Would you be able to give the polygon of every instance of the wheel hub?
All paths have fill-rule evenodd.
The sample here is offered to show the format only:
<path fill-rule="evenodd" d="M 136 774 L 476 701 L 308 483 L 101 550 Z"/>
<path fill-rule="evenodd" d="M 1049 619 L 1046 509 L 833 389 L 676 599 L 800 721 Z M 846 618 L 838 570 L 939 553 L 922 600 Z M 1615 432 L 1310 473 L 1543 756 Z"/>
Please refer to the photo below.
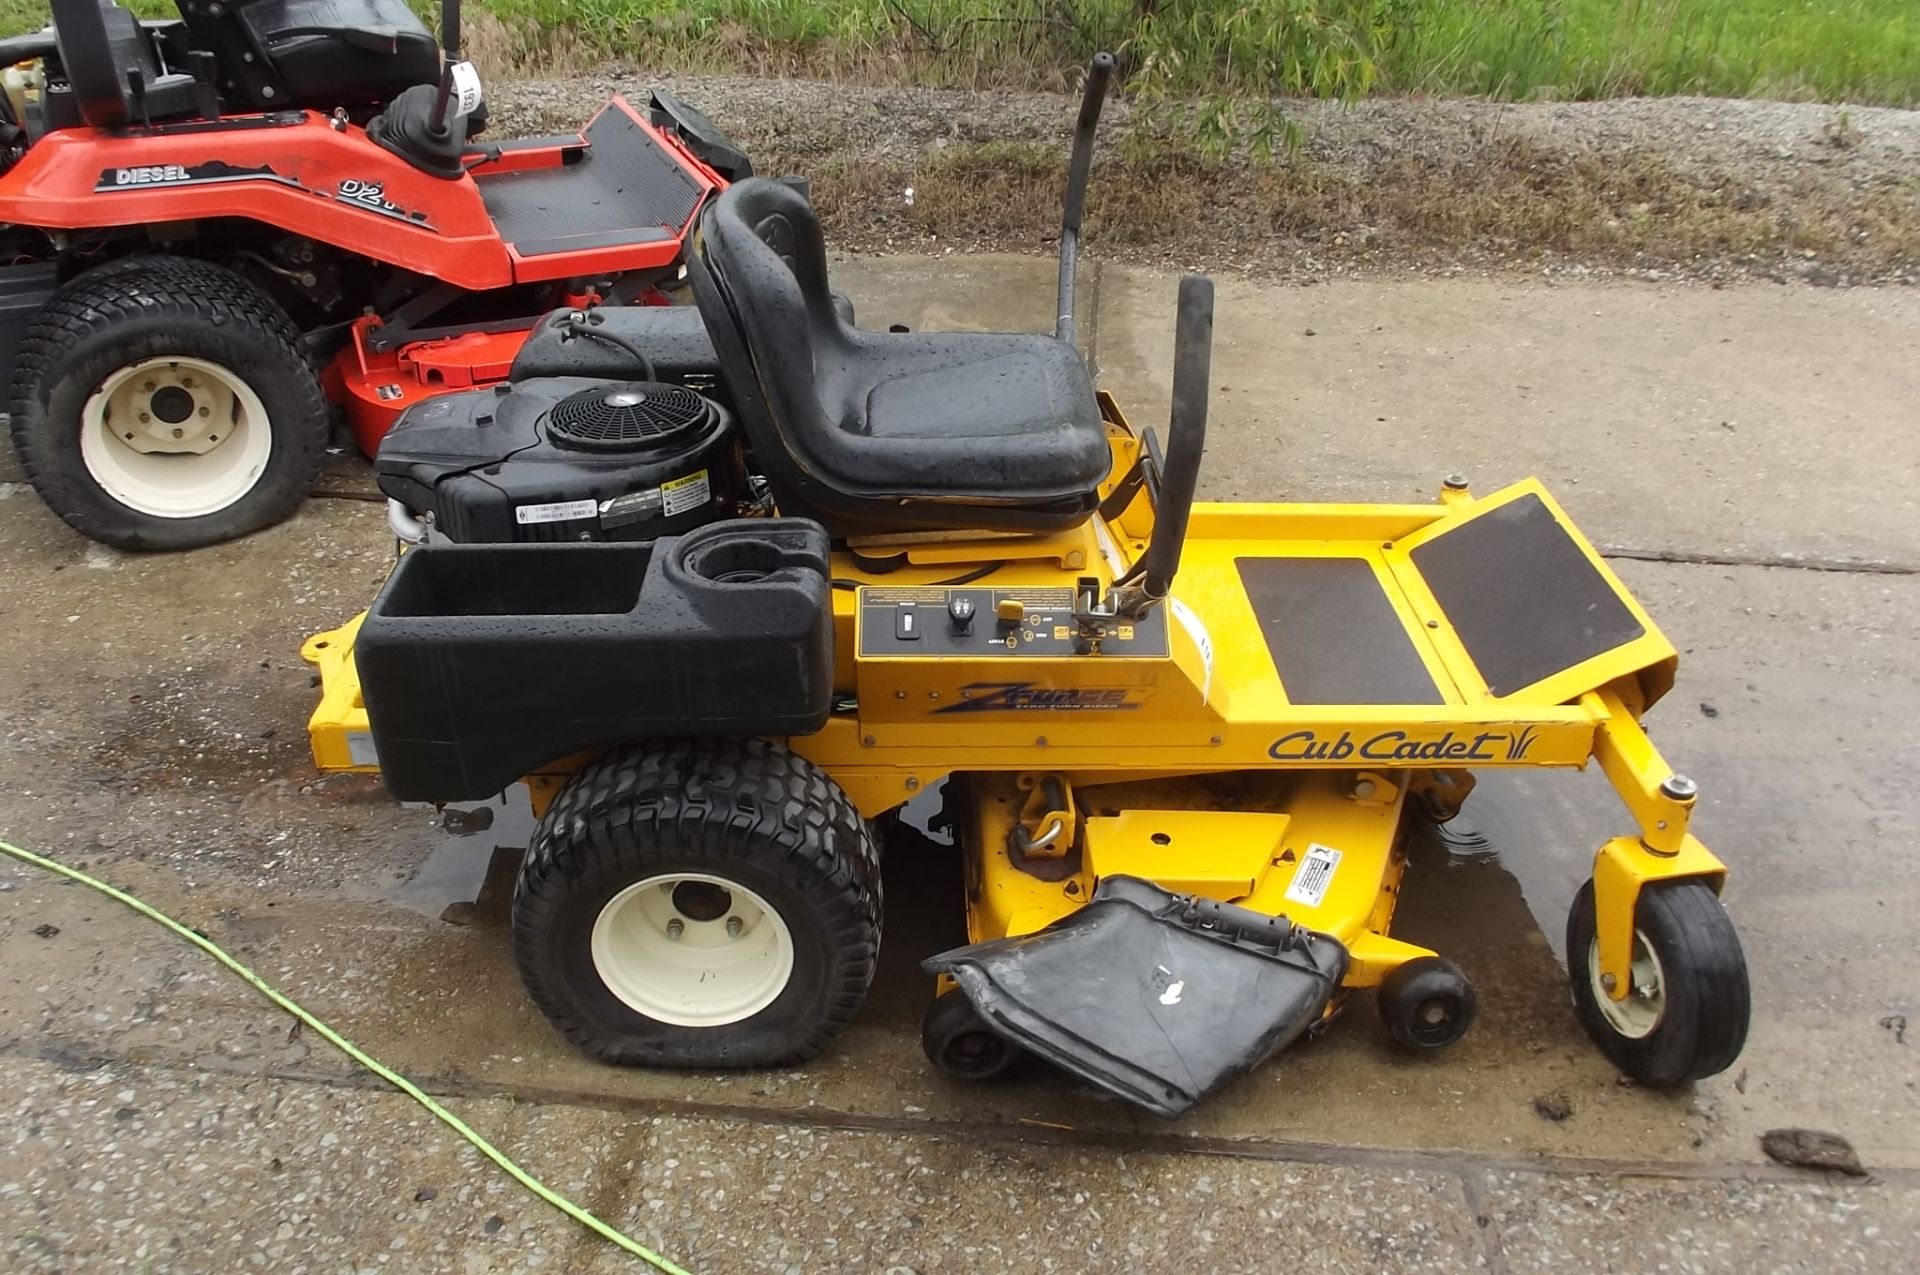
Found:
<path fill-rule="evenodd" d="M 774 1003 L 792 975 L 794 948 L 789 928 L 769 903 L 756 892 L 710 873 L 671 873 L 648 878 L 621 890 L 601 908 L 589 942 L 595 970 L 611 993 L 630 1008 L 658 1021 L 684 1027 L 717 1027 L 749 1018 Z"/>
<path fill-rule="evenodd" d="M 1664 976 L 1658 958 L 1644 933 L 1636 929 L 1629 969 L 1629 990 L 1624 998 L 1615 1001 L 1608 987 L 1609 979 L 1600 973 L 1598 941 L 1591 945 L 1588 960 L 1591 986 L 1595 1002 L 1611 1028 L 1623 1037 L 1637 1040 L 1646 1037 L 1659 1025 L 1665 1009 Z"/>
<path fill-rule="evenodd" d="M 271 452 L 271 433 L 264 404 L 245 380 L 221 365 L 196 357 L 141 359 L 106 376 L 81 408 L 81 451 L 89 473 L 111 497 L 130 508 L 158 517 L 195 517 L 217 512 L 245 497 L 259 479 Z"/>

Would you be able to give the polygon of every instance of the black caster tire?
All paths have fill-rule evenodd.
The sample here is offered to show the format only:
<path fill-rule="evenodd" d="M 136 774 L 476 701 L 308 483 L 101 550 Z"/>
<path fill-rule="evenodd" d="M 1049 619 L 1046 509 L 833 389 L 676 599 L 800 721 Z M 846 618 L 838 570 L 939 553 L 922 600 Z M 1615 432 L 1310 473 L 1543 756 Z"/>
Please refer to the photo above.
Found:
<path fill-rule="evenodd" d="M 11 440 L 31 484 L 55 513 L 81 534 L 125 550 L 177 550 L 224 542 L 284 520 L 300 505 L 316 479 L 331 423 L 330 411 L 298 332 L 284 310 L 254 283 L 229 269 L 197 259 L 156 255 L 125 257 L 88 270 L 66 283 L 34 313 L 21 338 L 8 397 Z"/>
<path fill-rule="evenodd" d="M 850 799 L 823 771 L 776 742 L 752 739 L 689 741 L 618 749 L 593 760 L 574 777 L 540 820 L 520 874 L 511 911 L 516 961 L 530 996 L 555 1027 L 586 1054 L 612 1064 L 709 1068 L 787 1066 L 816 1055 L 855 1016 L 874 974 L 880 937 L 882 903 L 878 848 Z"/>
<path fill-rule="evenodd" d="M 1017 1045 L 989 1027 L 964 995 L 957 991 L 950 991 L 936 997 L 929 1005 L 922 1022 L 922 1047 L 929 1061 L 944 1075 L 966 1081 L 984 1081 L 1000 1076 L 1011 1068 L 1024 1051 Z"/>
<path fill-rule="evenodd" d="M 1751 994 L 1743 952 L 1731 921 L 1713 890 L 1705 882 L 1686 880 L 1655 883 L 1642 889 L 1635 912 L 1634 989 L 1622 1003 L 1606 997 L 1599 980 L 1593 884 L 1589 879 L 1572 903 L 1567 926 L 1567 962 L 1573 1002 L 1579 1022 L 1609 1059 L 1638 1084 L 1661 1088 L 1677 1087 L 1725 1070 L 1737 1059 L 1744 1045 L 1750 1020 Z"/>
<path fill-rule="evenodd" d="M 1438 957 L 1420 957 L 1406 962 L 1389 972 L 1376 992 L 1376 1005 L 1393 1043 L 1408 1051 L 1424 1051 L 1446 1047 L 1461 1038 L 1474 1022 L 1478 996 L 1470 983 L 1455 964 Z"/>

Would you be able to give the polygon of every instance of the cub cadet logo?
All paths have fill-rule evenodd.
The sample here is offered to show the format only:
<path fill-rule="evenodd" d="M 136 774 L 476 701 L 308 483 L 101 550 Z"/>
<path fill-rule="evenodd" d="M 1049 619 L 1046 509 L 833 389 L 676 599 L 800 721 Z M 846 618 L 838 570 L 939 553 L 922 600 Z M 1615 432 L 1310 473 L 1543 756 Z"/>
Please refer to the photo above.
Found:
<path fill-rule="evenodd" d="M 969 697 L 939 710 L 935 714 L 992 712 L 1073 711 L 1130 711 L 1140 709 L 1147 692 L 1126 688 L 1041 688 L 1029 682 L 973 683 L 961 689 Z"/>
<path fill-rule="evenodd" d="M 114 185 L 119 186 L 132 186 L 171 183 L 190 180 L 190 175 L 184 166 L 175 164 L 158 166 L 123 167 L 114 170 Z"/>
<path fill-rule="evenodd" d="M 1441 760 L 1455 761 L 1488 760 L 1523 761 L 1537 738 L 1534 726 L 1517 731 L 1483 731 L 1464 736 L 1449 730 L 1434 738 L 1403 730 L 1388 730 L 1357 740 L 1349 730 L 1332 739 L 1322 739 L 1312 730 L 1295 731 L 1280 738 L 1268 750 L 1274 760 L 1342 761 L 1352 759 L 1380 761 Z"/>

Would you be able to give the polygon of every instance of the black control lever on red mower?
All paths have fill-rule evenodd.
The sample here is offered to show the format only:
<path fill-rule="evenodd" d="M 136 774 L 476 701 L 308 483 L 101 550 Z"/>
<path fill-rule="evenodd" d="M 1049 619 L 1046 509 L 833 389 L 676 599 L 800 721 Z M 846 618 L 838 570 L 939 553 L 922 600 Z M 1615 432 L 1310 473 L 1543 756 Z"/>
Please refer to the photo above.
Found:
<path fill-rule="evenodd" d="M 1070 345 L 1075 341 L 1074 307 L 1078 245 L 1091 169 L 1096 130 L 1115 64 L 1113 54 L 1101 52 L 1094 57 L 1089 68 L 1080 111 L 1075 127 L 1067 186 L 1065 193 L 1061 234 L 1056 337 Z"/>
<path fill-rule="evenodd" d="M 1172 394 L 1166 457 L 1161 464 L 1152 535 L 1146 551 L 1089 615 L 1090 620 L 1136 618 L 1166 598 L 1179 565 L 1204 448 L 1208 407 L 1214 290 L 1210 277 L 1186 274 L 1179 283 Z M 1079 620 L 1085 603 L 1076 603 L 1075 614 Z"/>
<path fill-rule="evenodd" d="M 448 125 L 447 117 L 457 92 L 456 68 L 464 65 L 460 56 L 461 28 L 460 0 L 443 0 L 441 10 L 441 41 L 443 56 L 443 69 L 430 124 L 435 135 L 445 136 Z"/>

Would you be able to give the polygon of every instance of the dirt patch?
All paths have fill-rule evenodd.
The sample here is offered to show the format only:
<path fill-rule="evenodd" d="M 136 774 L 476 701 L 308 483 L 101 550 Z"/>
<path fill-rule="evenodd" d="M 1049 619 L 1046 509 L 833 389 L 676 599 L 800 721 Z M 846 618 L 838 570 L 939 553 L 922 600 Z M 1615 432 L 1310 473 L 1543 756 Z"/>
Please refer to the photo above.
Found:
<path fill-rule="evenodd" d="M 1146 263 L 1310 277 L 1412 270 L 1534 269 L 1727 279 L 1759 276 L 1825 285 L 1920 281 L 1920 112 L 1701 98 L 1548 104 L 1383 100 L 1347 107 L 1317 101 L 1286 104 L 1301 145 L 1273 162 L 1196 159 L 1177 137 L 1134 121 L 1127 101 L 1112 103 L 1089 211 L 1091 238 L 1104 255 Z M 618 70 L 572 80 L 501 80 L 491 91 L 501 134 L 575 128 L 611 91 L 641 101 L 655 82 L 698 104 L 747 147 L 762 171 L 806 173 L 835 246 L 849 251 L 1048 250 L 1054 234 L 1073 101 L 1064 95 L 892 88 L 732 77 L 655 78 Z"/>

